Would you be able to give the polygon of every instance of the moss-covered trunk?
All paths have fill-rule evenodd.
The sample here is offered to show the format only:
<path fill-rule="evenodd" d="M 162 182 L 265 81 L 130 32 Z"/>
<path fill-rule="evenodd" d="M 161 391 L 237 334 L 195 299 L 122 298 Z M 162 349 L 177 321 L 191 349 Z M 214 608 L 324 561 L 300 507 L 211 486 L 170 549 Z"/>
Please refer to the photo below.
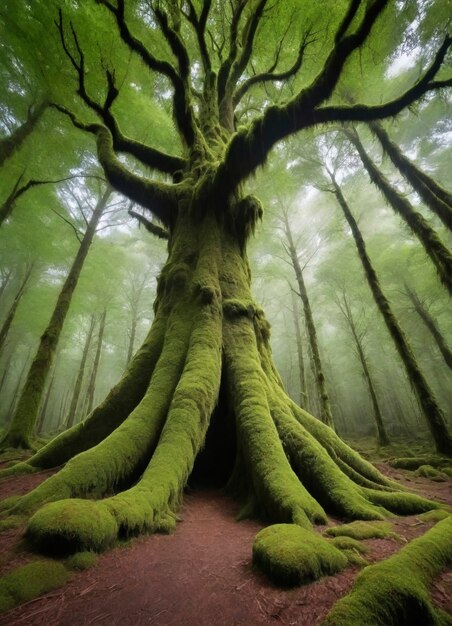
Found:
<path fill-rule="evenodd" d="M 273 364 L 269 344 L 269 325 L 250 292 L 250 273 L 245 251 L 246 236 L 237 236 L 237 231 L 248 232 L 256 216 L 256 203 L 244 198 L 239 205 L 242 210 L 237 220 L 237 202 L 225 212 L 207 212 L 203 205 L 181 206 L 169 240 L 169 258 L 159 277 L 154 321 L 148 339 L 134 357 L 123 379 L 105 400 L 86 420 L 52 441 L 27 462 L 2 471 L 1 475 L 17 474 L 69 461 L 60 471 L 18 501 L 3 504 L 4 514 L 28 514 L 40 507 L 29 521 L 27 535 L 36 546 L 44 550 L 105 549 L 119 536 L 174 528 L 185 484 L 192 478 L 196 483 L 225 468 L 230 490 L 243 501 L 243 515 L 256 514 L 268 520 L 296 523 L 306 527 L 326 520 L 326 510 L 348 518 L 380 519 L 392 511 L 401 512 L 425 510 L 436 506 L 413 495 L 397 493 L 396 486 L 339 439 L 332 429 L 298 407 L 286 394 Z"/>
<path fill-rule="evenodd" d="M 19 126 L 7 137 L 3 138 L 0 142 L 0 166 L 18 150 L 25 140 L 31 133 L 34 129 L 45 111 L 50 104 L 44 100 L 37 105 L 32 107 L 31 106 L 28 112 L 27 118 L 24 123 Z"/>
<path fill-rule="evenodd" d="M 335 194 L 339 204 L 350 227 L 367 280 L 377 306 L 383 318 L 404 366 L 407 376 L 420 404 L 422 411 L 438 452 L 450 455 L 452 454 L 452 438 L 448 431 L 443 413 L 417 362 L 408 340 L 392 310 L 389 302 L 382 290 L 376 273 L 370 261 L 362 235 L 338 184 L 333 180 Z"/>
<path fill-rule="evenodd" d="M 452 296 L 452 255 L 441 240 L 437 233 L 423 216 L 415 210 L 408 200 L 391 185 L 369 156 L 355 131 L 347 131 L 347 136 L 355 147 L 372 181 L 381 192 L 391 207 L 404 221 L 419 240 L 435 267 L 440 281 Z"/>
<path fill-rule="evenodd" d="M 108 187 L 93 212 L 75 258 L 59 295 L 49 323 L 41 337 L 39 345 L 31 366 L 15 412 L 5 435 L 0 443 L 0 448 L 30 448 L 31 444 L 29 439 L 36 420 L 46 381 L 52 364 L 59 339 L 79 277 L 92 242 L 100 219 L 112 190 Z"/>
<path fill-rule="evenodd" d="M 445 226 L 452 231 L 452 195 L 434 180 L 422 171 L 405 156 L 397 145 L 390 138 L 388 134 L 381 124 L 375 121 L 369 123 L 370 128 L 380 142 L 385 152 L 390 158 L 394 164 L 409 182 L 425 203 L 442 221 Z"/>
<path fill-rule="evenodd" d="M 33 270 L 33 264 L 29 264 L 26 269 L 25 274 L 8 311 L 0 330 L 0 353 L 2 352 L 9 330 L 14 319 L 17 308 L 25 292 Z"/>
<path fill-rule="evenodd" d="M 447 366 L 452 370 L 452 350 L 448 345 L 446 339 L 443 335 L 436 321 L 419 298 L 415 292 L 406 285 L 405 286 L 405 290 L 412 303 L 415 310 L 430 332 Z"/>

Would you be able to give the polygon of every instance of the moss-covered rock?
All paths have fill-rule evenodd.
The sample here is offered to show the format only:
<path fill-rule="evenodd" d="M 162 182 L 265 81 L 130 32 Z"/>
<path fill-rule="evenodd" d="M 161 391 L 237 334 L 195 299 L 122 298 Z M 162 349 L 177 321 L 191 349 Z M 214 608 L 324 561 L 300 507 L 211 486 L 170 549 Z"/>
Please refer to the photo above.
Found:
<path fill-rule="evenodd" d="M 383 522 L 379 521 L 373 522 L 355 521 L 350 523 L 328 528 L 325 532 L 326 535 L 334 537 L 349 537 L 358 540 L 362 539 L 381 538 L 396 537 L 397 535 L 392 530 L 392 525 L 388 522 Z"/>
<path fill-rule="evenodd" d="M 63 554 L 90 549 L 100 552 L 115 542 L 118 532 L 118 527 L 115 519 L 107 509 L 99 502 L 97 506 L 93 506 L 93 502 L 79 499 L 69 499 L 47 504 L 35 513 L 29 520 L 26 532 L 27 538 L 40 550 L 45 553 L 58 554 Z"/>
<path fill-rule="evenodd" d="M 20 567 L 8 574 L 0 578 L 0 612 L 3 612 L 61 586 L 65 584 L 70 575 L 66 569 L 61 563 L 41 560 L 33 562 Z"/>
<path fill-rule="evenodd" d="M 275 524 L 264 529 L 256 535 L 253 545 L 253 563 L 265 572 L 274 583 L 290 586 L 310 582 L 326 575 L 334 574 L 348 565 L 348 559 L 342 552 L 315 532 L 290 524 Z"/>
<path fill-rule="evenodd" d="M 449 517 L 450 514 L 451 513 L 443 509 L 437 509 L 432 511 L 428 511 L 417 516 L 420 521 L 427 522 L 437 522 Z"/>
<path fill-rule="evenodd" d="M 97 562 L 97 558 L 96 554 L 90 551 L 82 551 L 74 554 L 66 559 L 66 563 L 69 568 L 75 570 L 84 570 L 94 566 Z"/>
<path fill-rule="evenodd" d="M 322 626 L 411 626 L 418 624 L 424 626 L 444 626 L 452 624 L 451 618 L 435 608 L 430 598 L 429 587 L 434 577 L 444 569 L 452 564 L 452 517 L 449 516 L 434 527 L 423 536 L 411 542 L 398 553 L 384 561 L 368 567 L 358 576 L 350 593 L 333 607 Z"/>

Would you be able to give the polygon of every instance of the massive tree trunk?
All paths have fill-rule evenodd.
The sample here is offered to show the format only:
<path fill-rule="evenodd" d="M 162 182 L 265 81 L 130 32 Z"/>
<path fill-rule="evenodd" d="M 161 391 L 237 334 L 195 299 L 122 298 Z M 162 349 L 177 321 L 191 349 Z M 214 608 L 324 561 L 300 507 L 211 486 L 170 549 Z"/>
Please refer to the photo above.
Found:
<path fill-rule="evenodd" d="M 60 293 L 49 323 L 42 336 L 14 414 L 8 429 L 0 444 L 0 448 L 31 448 L 30 438 L 35 423 L 48 374 L 52 364 L 60 336 L 73 294 L 99 222 L 111 192 L 111 186 L 105 192 L 98 202 L 93 212 L 73 263 Z"/>
<path fill-rule="evenodd" d="M 306 288 L 303 275 L 287 217 L 284 217 L 285 230 L 291 262 L 294 270 L 299 290 L 299 294 L 302 301 L 307 331 L 309 339 L 313 361 L 314 371 L 314 378 L 320 406 L 320 419 L 330 427 L 334 428 L 334 423 L 324 374 L 320 354 L 316 330 L 309 299 Z"/>
<path fill-rule="evenodd" d="M 435 267 L 440 281 L 452 296 L 452 255 L 443 243 L 436 232 L 422 215 L 415 210 L 407 199 L 399 193 L 388 181 L 369 156 L 360 140 L 358 134 L 353 129 L 346 132 L 347 136 L 356 149 L 370 178 L 381 192 L 391 207 L 404 221 L 419 240 Z"/>
<path fill-rule="evenodd" d="M 376 273 L 368 256 L 362 235 L 338 184 L 332 175 L 332 182 L 334 186 L 335 194 L 339 204 L 350 227 L 367 280 L 377 306 L 383 318 L 404 366 L 411 385 L 415 393 L 438 452 L 450 455 L 452 454 L 452 437 L 448 431 L 443 413 L 432 391 L 420 369 L 410 345 L 392 310 L 389 302 L 382 290 Z"/>
<path fill-rule="evenodd" d="M 401 151 L 399 147 L 391 140 L 387 132 L 379 122 L 369 122 L 369 126 L 394 164 L 409 182 L 425 203 L 429 209 L 435 213 L 449 230 L 452 230 L 452 194 L 445 189 L 411 162 Z"/>
<path fill-rule="evenodd" d="M 266 519 L 309 526 L 314 522 L 326 522 L 326 510 L 351 519 L 379 519 L 389 511 L 423 510 L 434 505 L 409 494 L 393 493 L 394 485 L 338 438 L 333 430 L 298 407 L 286 394 L 273 364 L 269 344 L 269 324 L 250 293 L 250 272 L 243 244 L 234 232 L 237 227 L 195 205 L 189 213 L 179 215 L 169 243 L 169 258 L 159 278 L 154 321 L 149 336 L 116 389 L 88 419 L 51 442 L 28 461 L 3 472 L 18 474 L 71 458 L 64 468 L 14 504 L 9 512 L 24 513 L 45 504 L 29 521 L 28 536 L 38 547 L 68 550 L 86 548 L 98 550 L 110 545 L 118 536 L 173 528 L 184 487 L 192 474 L 193 480 L 214 474 L 227 478 L 230 490 L 243 500 L 243 514 L 258 514 Z M 248 201 L 250 222 L 256 220 L 253 201 Z M 99 437 L 97 425 L 102 410 L 103 436 Z M 77 447 L 86 451 L 74 457 Z M 131 398 L 130 390 L 134 385 L 136 394 Z"/>
<path fill-rule="evenodd" d="M 415 292 L 406 285 L 405 286 L 405 290 L 408 296 L 411 301 L 416 312 L 422 320 L 432 335 L 439 350 L 447 366 L 452 370 L 452 351 L 448 345 L 446 340 L 438 326 L 436 321 L 419 298 Z"/>

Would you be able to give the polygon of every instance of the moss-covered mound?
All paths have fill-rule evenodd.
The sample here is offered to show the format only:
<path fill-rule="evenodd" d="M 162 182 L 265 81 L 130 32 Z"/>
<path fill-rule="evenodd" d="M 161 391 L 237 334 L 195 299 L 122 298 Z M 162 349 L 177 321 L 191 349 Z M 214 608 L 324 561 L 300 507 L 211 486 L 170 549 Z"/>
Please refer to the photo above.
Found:
<path fill-rule="evenodd" d="M 398 553 L 384 561 L 366 568 L 357 578 L 349 595 L 339 601 L 328 615 L 322 626 L 411 626 L 418 624 L 424 626 L 446 626 L 452 623 L 451 618 L 435 608 L 430 598 L 429 587 L 434 577 L 444 569 L 452 564 L 452 517 L 449 516 L 434 527 L 423 536 L 411 542 Z"/>
<path fill-rule="evenodd" d="M 315 532 L 290 524 L 275 524 L 264 529 L 256 535 L 253 545 L 253 563 L 263 570 L 274 583 L 290 586 L 310 582 L 323 576 L 336 573 L 347 566 L 349 559 L 338 549 Z"/>
<path fill-rule="evenodd" d="M 68 499 L 47 504 L 36 512 L 29 520 L 26 535 L 36 548 L 44 553 L 53 554 L 66 554 L 91 549 L 95 551 L 101 551 L 112 545 L 117 538 L 118 528 L 116 521 L 109 511 L 101 505 L 94 507 L 92 502 L 80 499 Z"/>
<path fill-rule="evenodd" d="M 3 612 L 52 590 L 64 585 L 70 575 L 63 565 L 60 563 L 49 561 L 36 561 L 20 567 L 0 579 L 0 612 Z"/>
<path fill-rule="evenodd" d="M 97 557 L 95 553 L 88 551 L 82 551 L 74 554 L 68 558 L 67 557 L 66 563 L 68 567 L 74 570 L 85 570 L 95 565 L 97 561 Z"/>
<path fill-rule="evenodd" d="M 368 548 L 363 544 L 359 541 L 349 536 L 337 536 L 330 540 L 330 543 L 340 550 L 354 550 L 360 554 L 364 554 L 368 552 Z"/>
<path fill-rule="evenodd" d="M 430 522 L 437 522 L 449 517 L 450 513 L 443 509 L 437 509 L 435 510 L 426 512 L 419 515 L 417 517 L 419 520 L 427 523 Z"/>
<path fill-rule="evenodd" d="M 356 521 L 346 524 L 328 528 L 325 532 L 326 535 L 334 537 L 349 537 L 358 540 L 364 539 L 393 537 L 397 536 L 392 532 L 392 525 L 388 522 L 383 522 L 379 521 L 373 522 Z"/>
<path fill-rule="evenodd" d="M 441 468 L 445 466 L 451 467 L 451 460 L 450 458 L 434 455 L 429 456 L 409 457 L 394 458 L 388 461 L 392 467 L 400 469 L 415 470 L 424 465 L 428 465 L 435 468 Z"/>
<path fill-rule="evenodd" d="M 413 473 L 417 476 L 428 478 L 433 480 L 442 482 L 447 480 L 447 476 L 441 471 L 435 468 L 430 465 L 422 465 Z"/>

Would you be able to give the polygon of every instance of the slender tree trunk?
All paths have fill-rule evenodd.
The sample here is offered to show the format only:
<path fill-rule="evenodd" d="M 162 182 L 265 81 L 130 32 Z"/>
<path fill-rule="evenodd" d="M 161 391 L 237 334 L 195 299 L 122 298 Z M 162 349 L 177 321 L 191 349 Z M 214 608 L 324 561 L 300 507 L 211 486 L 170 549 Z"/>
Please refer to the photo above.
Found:
<path fill-rule="evenodd" d="M 1 275 L 0 292 L 0 301 L 3 296 L 3 294 L 11 279 L 12 274 L 12 270 L 4 270 Z"/>
<path fill-rule="evenodd" d="M 450 369 L 452 369 L 452 351 L 449 347 L 445 338 L 441 332 L 436 321 L 423 304 L 415 292 L 406 285 L 405 286 L 405 290 L 413 305 L 416 312 L 422 320 L 432 335 L 441 354 L 445 362 Z"/>
<path fill-rule="evenodd" d="M 105 328 L 107 311 L 105 308 L 100 319 L 96 351 L 91 374 L 86 394 L 86 402 L 87 408 L 86 413 L 90 414 L 92 410 L 94 402 L 94 397 L 97 375 L 101 356 L 103 336 Z"/>
<path fill-rule="evenodd" d="M 395 212 L 403 219 L 420 241 L 426 253 L 436 268 L 439 278 L 451 296 L 452 294 L 452 255 L 440 239 L 438 235 L 421 214 L 414 210 L 408 200 L 398 193 L 370 158 L 363 146 L 356 131 L 346 131 L 347 136 L 355 147 L 370 177 Z"/>
<path fill-rule="evenodd" d="M 86 364 L 88 354 L 91 343 L 95 322 L 95 315 L 91 314 L 90 324 L 84 346 L 79 368 L 74 388 L 67 420 L 67 427 L 70 428 L 74 424 L 77 412 L 77 407 L 80 395 Z"/>
<path fill-rule="evenodd" d="M 20 388 L 21 390 L 22 383 L 26 370 L 28 366 L 30 352 L 28 352 L 18 378 L 12 397 L 10 405 L 8 411 L 7 415 L 11 415 L 15 408 L 18 399 Z"/>
<path fill-rule="evenodd" d="M 380 123 L 375 121 L 369 123 L 369 126 L 380 142 L 385 152 L 390 158 L 394 164 L 409 182 L 425 203 L 442 221 L 445 226 L 452 231 L 452 194 L 440 186 L 437 182 L 420 170 L 401 152 L 399 148 L 389 137 L 386 131 Z"/>
<path fill-rule="evenodd" d="M 102 215 L 111 192 L 109 185 L 103 195 L 99 200 L 93 212 L 76 256 L 60 293 L 50 321 L 42 336 L 14 415 L 9 428 L 2 441 L 0 447 L 30 447 L 29 438 L 35 423 L 44 388 L 63 326 L 82 268 L 95 234 L 98 223 Z"/>
<path fill-rule="evenodd" d="M 136 333 L 137 319 L 135 315 L 134 315 L 132 319 L 132 322 L 129 335 L 129 341 L 127 355 L 126 360 L 126 364 L 127 366 L 130 362 L 132 358 L 134 350 L 134 345 Z"/>
<path fill-rule="evenodd" d="M 315 372 L 315 379 L 320 405 L 320 420 L 334 429 L 334 423 L 323 370 L 320 355 L 315 325 L 309 300 L 300 264 L 287 217 L 285 217 L 285 229 L 291 261 L 295 274 L 299 290 L 299 294 L 302 301 L 307 331 L 312 352 Z"/>
<path fill-rule="evenodd" d="M 372 402 L 373 412 L 377 433 L 378 444 L 383 446 L 391 444 L 383 421 L 382 415 L 374 385 L 365 354 L 362 338 L 357 329 L 348 301 L 344 295 L 343 301 L 344 307 L 343 311 L 351 332 L 356 348 L 356 353 L 360 362 L 365 380 L 368 387 L 370 397 Z"/>
<path fill-rule="evenodd" d="M 31 108 L 26 121 L 21 125 L 9 136 L 0 141 L 0 168 L 6 160 L 12 156 L 34 129 L 46 109 L 49 105 L 46 101 L 42 101 L 39 105 Z"/>
<path fill-rule="evenodd" d="M 10 328 L 15 316 L 16 311 L 21 299 L 24 294 L 26 290 L 27 285 L 32 273 L 34 265 L 33 264 L 29 264 L 26 270 L 25 274 L 18 290 L 10 307 L 2 326 L 0 330 L 0 355 L 1 353 L 5 342 Z"/>
<path fill-rule="evenodd" d="M 452 438 L 448 432 L 443 413 L 437 402 L 435 397 L 418 365 L 410 345 L 393 312 L 387 299 L 382 290 L 376 273 L 368 256 L 363 238 L 360 231 L 340 188 L 332 176 L 336 197 L 352 232 L 368 283 L 377 306 L 381 313 L 405 368 L 408 378 L 415 393 L 439 453 L 452 454 Z"/>
<path fill-rule="evenodd" d="M 56 376 L 56 366 L 54 366 L 53 372 L 48 386 L 46 392 L 45 397 L 43 402 L 36 422 L 35 431 L 38 436 L 43 430 L 44 423 L 46 418 L 49 401 L 53 388 Z"/>
<path fill-rule="evenodd" d="M 292 309 L 297 349 L 298 362 L 299 382 L 300 391 L 299 402 L 301 408 L 307 409 L 308 404 L 308 400 L 306 382 L 306 375 L 305 371 L 303 350 L 298 303 L 294 292 L 291 289 Z"/>

